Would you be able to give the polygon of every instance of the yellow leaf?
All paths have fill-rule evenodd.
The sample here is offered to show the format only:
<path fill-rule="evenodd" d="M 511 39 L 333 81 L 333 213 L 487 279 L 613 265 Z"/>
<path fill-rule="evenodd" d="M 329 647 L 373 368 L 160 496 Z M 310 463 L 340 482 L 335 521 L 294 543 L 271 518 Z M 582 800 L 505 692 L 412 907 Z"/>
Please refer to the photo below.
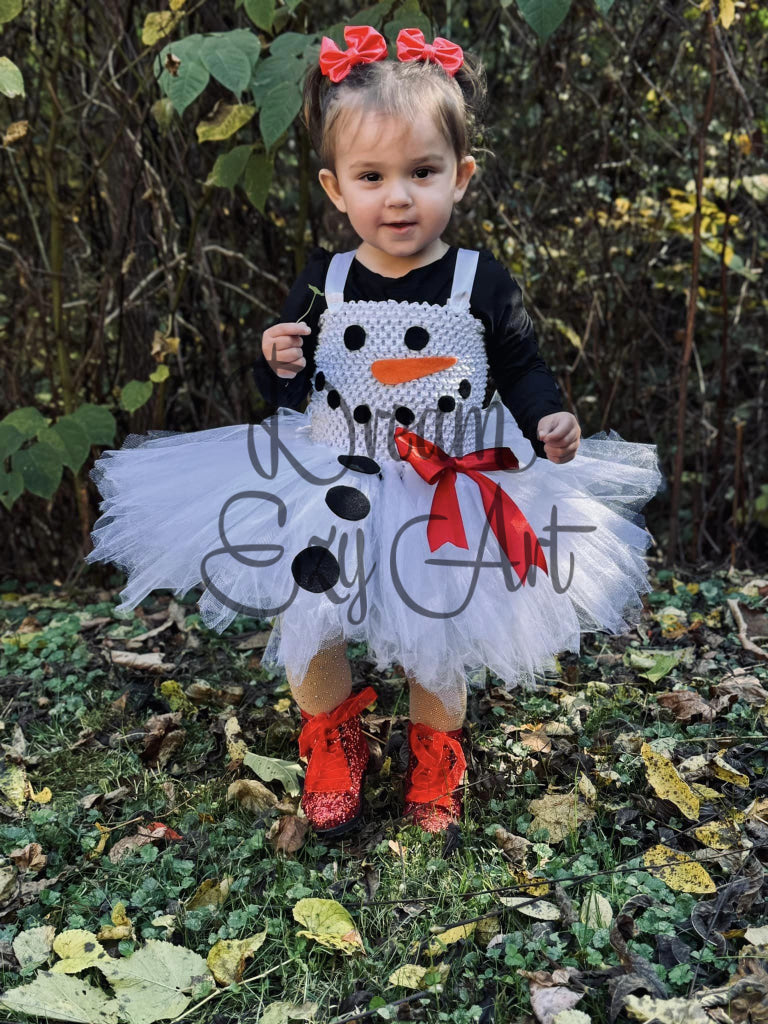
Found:
<path fill-rule="evenodd" d="M 204 906 L 218 906 L 224 903 L 235 877 L 226 875 L 221 881 L 214 879 L 208 879 L 201 884 L 186 905 L 188 909 L 197 909 Z"/>
<path fill-rule="evenodd" d="M 112 925 L 101 928 L 97 936 L 98 939 L 109 940 L 121 940 L 133 937 L 133 925 L 127 915 L 125 905 L 121 902 L 117 902 L 113 908 L 111 914 Z"/>
<path fill-rule="evenodd" d="M 46 804 L 50 802 L 52 798 L 52 793 L 49 787 L 45 787 L 39 792 L 35 793 L 31 783 L 28 782 L 28 788 L 29 798 L 34 802 L 41 804 Z"/>
<path fill-rule="evenodd" d="M 279 700 L 273 705 L 273 709 L 281 713 L 289 711 L 292 706 L 293 702 L 291 699 L 286 697 Z"/>
<path fill-rule="evenodd" d="M 560 842 L 566 838 L 584 822 L 593 819 L 595 812 L 573 793 L 547 793 L 543 797 L 530 801 L 529 808 L 534 815 L 528 829 L 529 833 L 545 828 L 549 834 L 549 843 Z"/>
<path fill-rule="evenodd" d="M 197 125 L 196 131 L 199 142 L 224 140 L 230 137 L 251 120 L 256 111 L 256 106 L 244 104 L 229 105 L 221 103 L 215 108 L 211 117 Z"/>
<path fill-rule="evenodd" d="M 3 137 L 3 145 L 8 146 L 18 141 L 26 135 L 28 130 L 28 120 L 21 120 L 10 124 Z"/>
<path fill-rule="evenodd" d="M 438 971 L 441 984 L 447 979 L 450 969 L 450 964 L 442 963 L 428 967 L 424 967 L 414 964 L 406 964 L 394 971 L 388 978 L 389 985 L 418 990 L 426 988 L 424 978 L 429 973 Z"/>
<path fill-rule="evenodd" d="M 12 806 L 18 810 L 22 809 L 26 800 L 28 789 L 26 773 L 22 767 L 14 764 L 7 764 L 0 769 L 0 790 Z"/>
<path fill-rule="evenodd" d="M 723 748 L 714 757 L 712 761 L 713 771 L 717 778 L 726 781 L 743 788 L 749 788 L 749 780 L 747 776 L 737 771 L 725 762 L 723 755 L 727 752 Z"/>
<path fill-rule="evenodd" d="M 714 821 L 694 829 L 694 834 L 699 841 L 710 848 L 722 850 L 727 850 L 738 844 L 740 837 L 739 832 L 732 821 Z"/>
<path fill-rule="evenodd" d="M 735 5 L 734 0 L 720 0 L 720 12 L 719 21 L 725 30 L 729 29 L 733 22 L 735 17 Z"/>
<path fill-rule="evenodd" d="M 696 794 L 680 777 L 671 761 L 662 755 L 655 752 L 648 743 L 644 743 L 641 749 L 641 753 L 646 764 L 646 773 L 648 781 L 658 796 L 674 803 L 689 820 L 697 821 L 699 816 L 700 800 Z"/>
<path fill-rule="evenodd" d="M 302 899 L 293 907 L 293 917 L 300 923 L 304 925 L 306 930 L 298 931 L 298 935 L 313 939 L 326 948 L 352 954 L 364 951 L 362 937 L 356 929 L 353 921 L 346 909 L 335 900 L 319 899 Z"/>
<path fill-rule="evenodd" d="M 165 36 L 171 33 L 182 17 L 182 13 L 171 11 L 148 13 L 143 26 L 141 40 L 145 46 L 152 46 Z"/>
<path fill-rule="evenodd" d="M 525 870 L 512 870 L 511 868 L 510 872 L 522 892 L 530 896 L 546 896 L 550 889 L 550 884 L 546 879 L 539 877 L 535 877 Z"/>
<path fill-rule="evenodd" d="M 240 940 L 220 940 L 210 950 L 207 957 L 207 964 L 219 984 L 228 985 L 241 980 L 243 973 L 246 959 L 262 946 L 267 936 L 267 928 L 264 931 L 248 938 Z"/>
<path fill-rule="evenodd" d="M 96 847 L 87 854 L 87 859 L 95 859 L 102 854 L 110 835 L 111 830 L 97 822 L 96 821 L 95 827 L 100 833 L 99 841 Z"/>
<path fill-rule="evenodd" d="M 470 937 L 476 929 L 477 922 L 472 922 L 467 924 L 456 926 L 440 933 L 435 936 L 435 940 L 429 945 L 427 951 L 430 956 L 436 956 L 441 954 L 447 946 Z"/>
<path fill-rule="evenodd" d="M 559 920 L 561 915 L 559 908 L 550 902 L 543 900 L 532 900 L 528 897 L 508 897 L 502 896 L 498 898 L 503 905 L 511 907 L 526 916 L 541 920 Z"/>
<path fill-rule="evenodd" d="M 693 893 L 711 893 L 716 891 L 716 886 L 709 874 L 701 865 L 684 854 L 659 843 L 645 852 L 643 860 L 650 873 L 661 879 L 671 890 Z"/>
<path fill-rule="evenodd" d="M 172 11 L 178 11 L 182 9 L 186 1 L 187 0 L 170 0 L 169 6 Z"/>
<path fill-rule="evenodd" d="M 236 716 L 232 716 L 225 721 L 224 731 L 227 749 L 230 759 L 234 761 L 241 761 L 248 752 L 248 746 L 242 738 L 240 727 Z"/>
<path fill-rule="evenodd" d="M 108 955 L 93 932 L 79 929 L 65 930 L 57 936 L 53 944 L 53 949 L 61 959 L 54 964 L 51 969 L 53 973 L 75 974 L 87 968 L 95 965 L 99 960 L 106 959 Z"/>
<path fill-rule="evenodd" d="M 702 784 L 694 782 L 691 787 L 698 796 L 703 800 L 707 801 L 717 799 L 723 799 L 722 794 Z"/>

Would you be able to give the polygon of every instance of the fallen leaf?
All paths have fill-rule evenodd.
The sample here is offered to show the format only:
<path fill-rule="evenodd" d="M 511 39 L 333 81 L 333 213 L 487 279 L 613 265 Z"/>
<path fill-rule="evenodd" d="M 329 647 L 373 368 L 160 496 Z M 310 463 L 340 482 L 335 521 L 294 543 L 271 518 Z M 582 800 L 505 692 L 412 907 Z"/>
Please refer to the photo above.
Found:
<path fill-rule="evenodd" d="M 551 974 L 542 970 L 534 972 L 518 969 L 519 975 L 528 979 L 533 1012 L 540 1024 L 554 1024 L 555 1017 L 562 1012 L 573 1008 L 577 1002 L 581 1000 L 583 994 L 568 987 L 569 981 L 580 978 L 582 974 L 575 968 L 569 967 L 556 969 Z"/>
<path fill-rule="evenodd" d="M 669 692 L 657 695 L 657 701 L 670 711 L 680 721 L 686 722 L 701 716 L 702 721 L 709 722 L 715 718 L 715 709 L 695 691 L 680 690 Z"/>
<path fill-rule="evenodd" d="M 529 810 L 535 815 L 528 828 L 529 833 L 544 829 L 548 830 L 550 843 L 560 842 L 566 838 L 583 823 L 592 819 L 596 813 L 574 793 L 547 793 L 543 797 L 530 801 Z"/>
<path fill-rule="evenodd" d="M 686 855 L 659 843 L 645 851 L 643 860 L 650 873 L 661 879 L 671 890 L 693 893 L 711 893 L 716 891 L 716 886 L 709 874 L 702 866 Z"/>
<path fill-rule="evenodd" d="M 683 814 L 690 820 L 698 820 L 700 805 L 699 798 L 680 777 L 671 761 L 662 755 L 656 752 L 645 742 L 640 750 L 646 765 L 646 773 L 648 781 L 659 797 L 669 800 L 674 803 Z"/>
<path fill-rule="evenodd" d="M 739 844 L 740 834 L 735 822 L 731 821 L 714 821 L 694 829 L 694 834 L 699 841 L 712 849 L 727 850 Z"/>
<path fill-rule="evenodd" d="M 21 968 L 36 967 L 47 961 L 53 949 L 53 943 L 55 935 L 55 927 L 51 925 L 45 925 L 23 931 L 13 939 L 13 950 Z"/>
<path fill-rule="evenodd" d="M 219 906 L 225 901 L 228 895 L 234 876 L 225 875 L 220 881 L 216 879 L 207 879 L 201 884 L 190 898 L 186 905 L 187 909 L 197 909 L 204 906 Z"/>
<path fill-rule="evenodd" d="M 224 734 L 226 743 L 227 753 L 232 762 L 241 762 L 247 753 L 248 749 L 247 744 L 244 740 L 239 722 L 235 715 L 231 715 L 224 723 Z"/>
<path fill-rule="evenodd" d="M 727 751 L 722 748 L 712 759 L 712 768 L 715 775 L 722 780 L 743 788 L 749 788 L 749 780 L 747 776 L 739 772 L 733 768 L 725 761 L 723 756 Z"/>
<path fill-rule="evenodd" d="M 228 985 L 241 980 L 247 959 L 264 944 L 267 934 L 267 928 L 262 932 L 242 940 L 220 940 L 209 951 L 206 961 L 209 968 L 219 984 Z"/>
<path fill-rule="evenodd" d="M 132 1024 L 149 1024 L 181 1015 L 192 1000 L 192 990 L 207 982 L 215 989 L 215 983 L 203 958 L 192 950 L 157 939 L 151 939 L 128 958 L 100 960 L 97 965 L 115 990 L 121 1017 Z"/>
<path fill-rule="evenodd" d="M 287 854 L 295 853 L 303 846 L 310 831 L 310 824 L 308 819 L 289 814 L 282 816 L 275 821 L 268 832 L 268 838 L 276 852 Z"/>
<path fill-rule="evenodd" d="M 39 872 L 47 863 L 47 856 L 43 853 L 42 846 L 38 843 L 29 843 L 24 848 L 12 850 L 8 856 L 21 872 L 28 871 Z"/>
<path fill-rule="evenodd" d="M 406 964 L 395 970 L 388 978 L 389 985 L 416 990 L 421 990 L 427 987 L 424 981 L 426 975 L 437 971 L 440 983 L 444 983 L 450 973 L 450 964 L 441 963 L 426 967 L 414 964 Z"/>
<path fill-rule="evenodd" d="M 433 957 L 438 956 L 450 945 L 468 938 L 473 934 L 476 928 L 477 922 L 469 922 L 471 923 L 456 926 L 445 930 L 437 934 L 432 942 L 427 946 L 427 954 Z"/>
<path fill-rule="evenodd" d="M 126 836 L 116 841 L 110 849 L 108 856 L 112 863 L 119 863 L 127 856 L 146 845 L 151 843 L 152 839 L 148 835 L 134 834 L 135 835 Z"/>
<path fill-rule="evenodd" d="M 0 995 L 0 1004 L 12 1011 L 42 1018 L 75 1022 L 82 1024 L 118 1024 L 118 1002 L 105 994 L 102 990 L 83 979 L 42 970 L 31 983 L 13 988 Z"/>
<path fill-rule="evenodd" d="M 510 897 L 498 897 L 502 904 L 513 908 L 524 915 L 539 920 L 555 921 L 560 919 L 561 913 L 558 907 L 547 901 L 539 899 L 533 901 L 530 896 Z"/>
<path fill-rule="evenodd" d="M 275 806 L 278 802 L 278 797 L 258 780 L 240 779 L 230 784 L 227 791 L 227 800 L 236 800 L 245 811 L 258 815 Z"/>
<path fill-rule="evenodd" d="M 163 662 L 163 655 L 158 652 L 151 652 L 142 654 L 126 650 L 110 650 L 111 661 L 117 666 L 143 671 L 147 671 L 158 674 L 169 672 L 173 669 L 173 664 Z"/>
<path fill-rule="evenodd" d="M 250 752 L 247 752 L 243 759 L 244 766 L 248 767 L 261 779 L 267 782 L 275 780 L 281 784 L 289 795 L 294 796 L 300 793 L 298 778 L 304 774 L 303 768 L 299 765 L 282 759 L 270 758 Z"/>
<path fill-rule="evenodd" d="M 497 826 L 493 834 L 494 839 L 499 848 L 511 858 L 513 862 L 520 863 L 524 863 L 528 853 L 532 846 L 531 842 L 523 837 L 510 833 L 501 826 Z"/>
<path fill-rule="evenodd" d="M 279 1001 L 268 1005 L 259 1019 L 258 1024 L 289 1024 L 293 1021 L 300 1020 L 310 1020 L 315 1016 L 319 1007 L 315 1002 L 308 1002 L 298 1005 L 284 1001 Z"/>
<path fill-rule="evenodd" d="M 120 941 L 126 939 L 134 938 L 134 932 L 132 923 L 127 915 L 125 905 L 121 902 L 117 902 L 112 910 L 111 915 L 112 925 L 102 927 L 96 936 L 100 940 Z"/>
<path fill-rule="evenodd" d="M 609 901 L 600 893 L 593 891 L 586 896 L 582 903 L 579 916 L 581 922 L 593 928 L 609 928 L 613 919 L 613 912 Z"/>
<path fill-rule="evenodd" d="M 624 1009 L 635 1018 L 641 1021 L 648 1021 L 652 1020 L 658 1024 L 712 1024 L 713 1019 L 702 1007 L 698 1000 L 691 1000 L 681 997 L 670 999 L 660 999 L 647 995 L 640 997 L 630 994 L 626 999 Z"/>
<path fill-rule="evenodd" d="M 52 967 L 53 973 L 74 974 L 93 966 L 108 955 L 93 932 L 79 929 L 70 929 L 58 934 L 53 943 L 53 950 L 60 958 Z"/>
<path fill-rule="evenodd" d="M 352 954 L 364 951 L 362 939 L 346 909 L 336 901 L 324 899 L 302 899 L 293 907 L 293 917 L 306 928 L 298 932 L 297 935 L 313 939 L 326 948 Z"/>
<path fill-rule="evenodd" d="M 768 925 L 757 927 L 751 927 L 745 930 L 744 938 L 747 942 L 755 946 L 768 946 Z"/>

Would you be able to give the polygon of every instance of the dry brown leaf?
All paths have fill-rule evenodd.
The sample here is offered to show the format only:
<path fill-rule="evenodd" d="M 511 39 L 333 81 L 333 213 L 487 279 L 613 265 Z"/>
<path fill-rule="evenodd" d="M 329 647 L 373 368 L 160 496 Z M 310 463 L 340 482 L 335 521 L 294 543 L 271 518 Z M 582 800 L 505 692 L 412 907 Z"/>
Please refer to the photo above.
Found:
<path fill-rule="evenodd" d="M 246 779 L 240 779 L 232 783 L 227 790 L 227 800 L 236 800 L 243 809 L 255 814 L 261 814 L 265 811 L 277 805 L 278 801 L 277 796 L 258 780 Z"/>
<path fill-rule="evenodd" d="M 525 863 L 528 852 L 532 846 L 531 842 L 523 837 L 510 833 L 501 826 L 497 826 L 494 832 L 493 837 L 497 845 L 511 858 L 513 862 L 521 864 Z"/>
<path fill-rule="evenodd" d="M 163 767 L 184 743 L 186 738 L 186 731 L 180 727 L 182 716 L 180 712 L 171 712 L 165 714 L 152 716 L 145 725 L 146 733 L 141 759 L 146 765 Z"/>
<path fill-rule="evenodd" d="M 768 703 L 768 693 L 762 686 L 756 676 L 745 674 L 737 674 L 739 670 L 735 670 L 733 674 L 724 678 L 714 688 L 714 692 L 720 696 L 732 696 L 753 706 L 762 706 Z"/>
<path fill-rule="evenodd" d="M 27 844 L 24 848 L 16 849 L 10 852 L 9 857 L 12 862 L 16 865 L 20 872 L 30 871 L 37 872 L 47 865 L 47 856 L 43 853 L 42 846 L 35 842 Z"/>
<path fill-rule="evenodd" d="M 534 972 L 518 969 L 517 973 L 528 979 L 532 1009 L 539 1024 L 552 1024 L 556 1015 L 572 1008 L 581 1000 L 583 994 L 568 987 L 570 981 L 579 979 L 581 974 L 575 967 L 557 968 L 552 974 L 542 970 Z"/>
<path fill-rule="evenodd" d="M 310 824 L 308 820 L 294 815 L 283 815 L 275 821 L 268 833 L 268 838 L 276 852 L 291 854 L 297 852 L 304 844 L 310 829 Z"/>
<path fill-rule="evenodd" d="M 108 855 L 109 859 L 112 863 L 118 863 L 127 856 L 136 850 L 152 842 L 152 838 L 146 835 L 136 834 L 137 835 L 126 836 L 117 841 L 111 848 Z"/>
<path fill-rule="evenodd" d="M 680 721 L 686 722 L 701 716 L 702 721 L 709 722 L 715 718 L 715 709 L 695 691 L 681 690 L 657 694 L 657 701 L 670 711 Z"/>
<path fill-rule="evenodd" d="M 163 661 L 163 655 L 158 652 L 152 652 L 141 654 L 128 650 L 111 650 L 110 655 L 113 664 L 123 667 L 160 674 L 169 672 L 173 670 L 173 665 Z"/>

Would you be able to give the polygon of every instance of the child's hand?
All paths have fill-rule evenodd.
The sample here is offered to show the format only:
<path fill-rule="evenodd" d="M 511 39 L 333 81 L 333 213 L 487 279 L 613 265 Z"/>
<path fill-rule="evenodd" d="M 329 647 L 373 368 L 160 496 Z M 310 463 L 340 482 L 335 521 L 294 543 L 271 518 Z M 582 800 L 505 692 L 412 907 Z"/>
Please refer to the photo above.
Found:
<path fill-rule="evenodd" d="M 302 354 L 302 336 L 311 333 L 311 329 L 306 323 L 278 323 L 262 333 L 262 352 L 269 366 L 279 378 L 293 378 L 306 364 L 306 360 Z"/>
<path fill-rule="evenodd" d="M 547 459 L 556 463 L 565 463 L 572 460 L 579 446 L 581 434 L 580 428 L 575 416 L 567 412 L 558 412 L 542 417 L 539 421 L 537 428 L 538 438 L 544 442 L 544 448 Z"/>

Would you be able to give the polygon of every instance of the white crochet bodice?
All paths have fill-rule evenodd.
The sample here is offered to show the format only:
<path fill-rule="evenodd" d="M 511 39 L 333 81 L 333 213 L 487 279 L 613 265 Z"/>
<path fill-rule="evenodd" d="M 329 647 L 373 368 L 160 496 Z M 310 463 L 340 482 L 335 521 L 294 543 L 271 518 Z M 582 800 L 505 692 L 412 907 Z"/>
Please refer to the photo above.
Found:
<path fill-rule="evenodd" d="M 450 297 L 445 305 L 406 301 L 343 301 L 344 285 L 355 251 L 333 255 L 324 284 L 328 308 L 321 314 L 315 359 L 316 370 L 308 409 L 311 437 L 345 453 L 377 459 L 401 459 L 393 440 L 397 425 L 433 441 L 452 456 L 475 451 L 475 436 L 480 424 L 488 373 L 483 323 L 470 313 L 469 304 L 479 253 L 459 248 Z"/>

